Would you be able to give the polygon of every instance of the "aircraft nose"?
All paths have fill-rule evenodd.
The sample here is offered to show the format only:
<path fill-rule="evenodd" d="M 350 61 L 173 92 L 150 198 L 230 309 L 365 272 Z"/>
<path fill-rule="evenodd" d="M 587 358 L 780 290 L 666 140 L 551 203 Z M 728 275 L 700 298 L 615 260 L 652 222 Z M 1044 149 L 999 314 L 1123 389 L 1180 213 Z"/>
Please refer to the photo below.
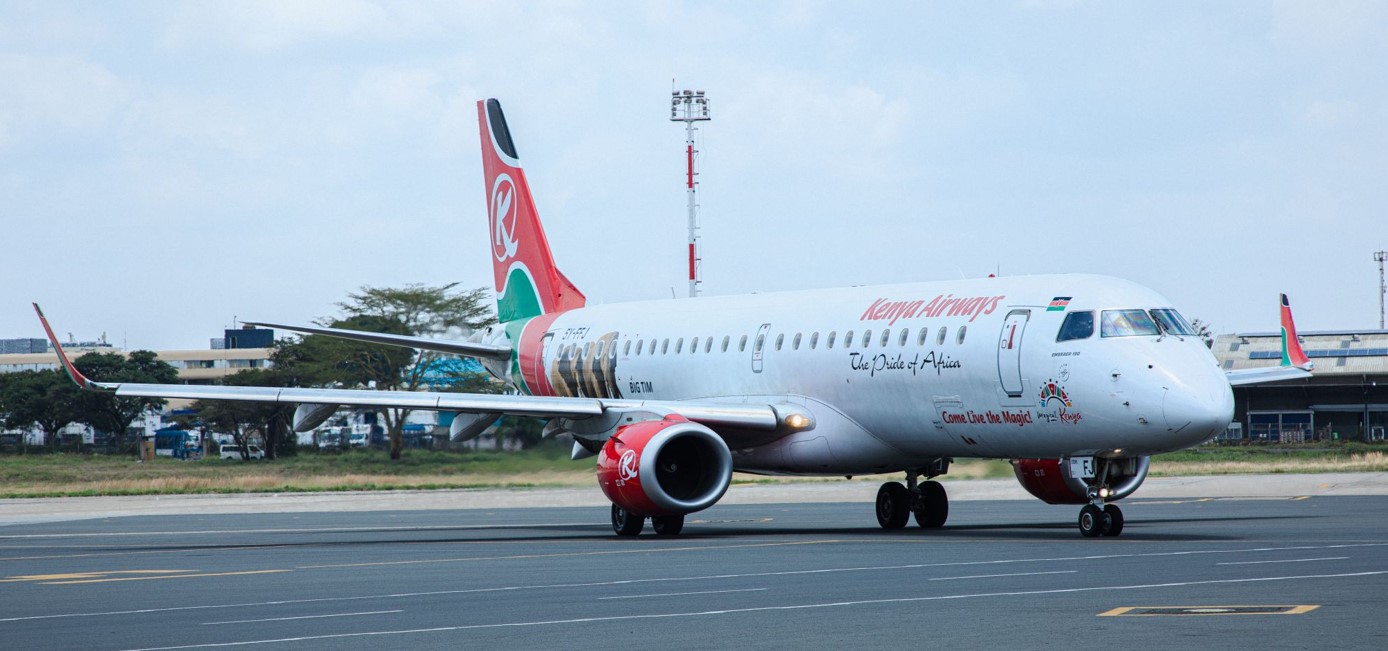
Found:
<path fill-rule="evenodd" d="M 1163 414 L 1169 428 L 1190 445 L 1195 445 L 1213 437 L 1227 428 L 1233 419 L 1233 399 L 1232 388 L 1220 377 L 1220 382 L 1201 385 L 1180 386 L 1169 388 L 1165 393 L 1163 401 Z"/>

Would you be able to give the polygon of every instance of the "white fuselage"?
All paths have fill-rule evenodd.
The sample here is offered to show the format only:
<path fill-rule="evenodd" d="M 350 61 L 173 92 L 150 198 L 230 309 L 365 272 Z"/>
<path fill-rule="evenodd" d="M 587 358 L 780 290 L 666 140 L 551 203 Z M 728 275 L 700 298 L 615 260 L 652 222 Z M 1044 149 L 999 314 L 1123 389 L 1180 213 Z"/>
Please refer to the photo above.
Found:
<path fill-rule="evenodd" d="M 1124 280 L 1093 275 L 1054 275 L 953 281 L 593 306 L 562 313 L 544 331 L 542 360 L 552 394 L 662 401 L 782 402 L 803 405 L 815 416 L 814 429 L 733 449 L 735 466 L 741 471 L 801 474 L 854 474 L 909 469 L 938 457 L 1028 458 L 1099 455 L 1125 457 L 1171 451 L 1198 444 L 1225 429 L 1232 417 L 1232 393 L 1212 354 L 1198 337 L 1164 335 L 1100 336 L 1057 342 L 1061 322 L 1070 313 L 1102 310 L 1171 308 L 1170 303 L 1152 290 Z"/>

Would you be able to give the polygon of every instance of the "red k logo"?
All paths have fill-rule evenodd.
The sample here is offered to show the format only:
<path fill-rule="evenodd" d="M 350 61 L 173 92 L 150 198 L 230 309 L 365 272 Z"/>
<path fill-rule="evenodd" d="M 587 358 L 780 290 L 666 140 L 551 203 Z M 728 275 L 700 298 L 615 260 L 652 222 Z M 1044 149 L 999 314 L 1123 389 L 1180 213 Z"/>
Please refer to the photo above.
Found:
<path fill-rule="evenodd" d="M 494 254 L 498 261 L 504 261 L 515 256 L 519 247 L 516 235 L 518 204 L 515 200 L 515 184 L 507 173 L 497 174 L 491 191 L 489 216 L 492 229 L 492 242 Z"/>
<path fill-rule="evenodd" d="M 623 453 L 619 460 L 618 469 L 619 478 L 624 481 L 628 481 L 637 477 L 638 473 L 637 460 L 637 455 L 635 450 L 630 449 Z"/>

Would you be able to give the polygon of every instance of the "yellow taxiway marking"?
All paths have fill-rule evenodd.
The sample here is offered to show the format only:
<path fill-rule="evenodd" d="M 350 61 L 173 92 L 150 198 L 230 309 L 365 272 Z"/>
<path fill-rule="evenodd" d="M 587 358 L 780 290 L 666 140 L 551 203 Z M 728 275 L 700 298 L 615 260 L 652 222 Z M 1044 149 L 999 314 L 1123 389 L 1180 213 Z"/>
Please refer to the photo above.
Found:
<path fill-rule="evenodd" d="M 1098 614 L 1102 617 L 1133 616 L 1143 617 L 1162 616 L 1215 616 L 1238 615 L 1295 615 L 1308 613 L 1320 607 L 1319 605 L 1245 605 L 1243 606 L 1170 606 L 1124 607 L 1117 608 Z"/>
<path fill-rule="evenodd" d="M 28 582 L 49 585 L 63 585 L 97 583 L 173 579 L 247 575 L 292 572 L 284 569 L 212 573 L 201 573 L 194 570 L 142 570 L 108 571 L 17 576 L 0 579 L 0 582 Z"/>

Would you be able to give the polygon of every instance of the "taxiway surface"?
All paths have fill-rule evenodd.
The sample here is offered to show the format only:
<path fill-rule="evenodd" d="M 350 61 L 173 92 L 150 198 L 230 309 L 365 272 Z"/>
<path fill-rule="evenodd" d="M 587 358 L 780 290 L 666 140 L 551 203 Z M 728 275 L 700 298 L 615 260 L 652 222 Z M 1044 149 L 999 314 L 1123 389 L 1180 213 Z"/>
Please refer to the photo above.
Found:
<path fill-rule="evenodd" d="M 1381 612 L 1388 603 L 1388 500 L 1381 496 L 1293 495 L 1124 499 L 1127 527 L 1119 539 L 1082 539 L 1073 524 L 1078 509 L 1019 500 L 956 501 L 945 529 L 884 531 L 875 524 L 869 493 L 856 503 L 722 504 L 691 517 L 680 537 L 615 538 L 602 507 L 393 510 L 134 516 L 24 523 L 0 527 L 0 640 L 15 649 L 260 648 L 719 648 L 946 647 L 1388 648 Z M 1178 607 L 1173 615 L 1149 608 Z"/>

